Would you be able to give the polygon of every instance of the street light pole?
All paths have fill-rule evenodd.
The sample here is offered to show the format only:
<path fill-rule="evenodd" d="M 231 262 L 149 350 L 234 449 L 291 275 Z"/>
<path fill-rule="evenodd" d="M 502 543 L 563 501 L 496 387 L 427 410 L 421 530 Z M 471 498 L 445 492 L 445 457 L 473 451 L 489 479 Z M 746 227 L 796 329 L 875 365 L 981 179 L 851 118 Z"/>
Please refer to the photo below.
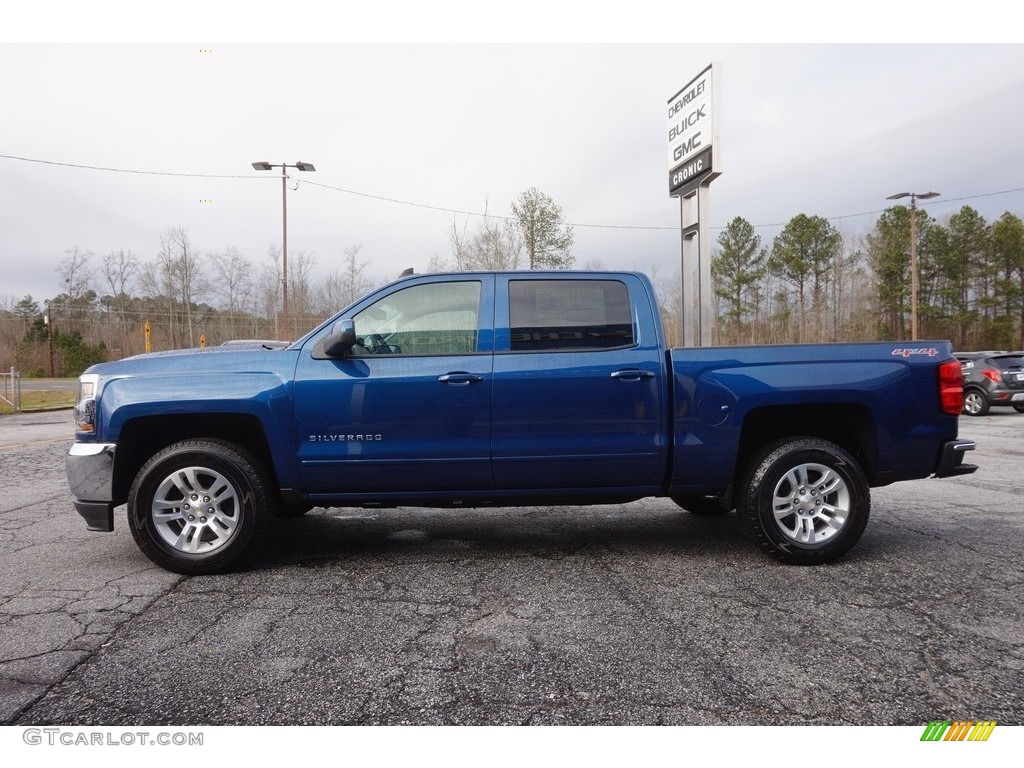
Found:
<path fill-rule="evenodd" d="M 46 312 L 43 318 L 44 323 L 47 327 L 48 339 L 49 361 L 49 374 L 50 378 L 54 378 L 54 365 L 53 342 L 53 331 L 50 305 L 47 303 Z"/>
<path fill-rule="evenodd" d="M 911 200 L 910 207 L 910 259 L 911 281 L 911 340 L 918 340 L 917 305 L 918 282 L 917 275 L 917 258 L 916 203 L 918 199 L 928 199 L 940 196 L 938 192 L 929 191 L 925 193 L 903 192 L 888 196 L 887 199 L 892 200 L 902 199 L 909 196 Z"/>
<path fill-rule="evenodd" d="M 282 281 L 283 301 L 282 305 L 284 332 L 285 340 L 291 341 L 290 331 L 287 264 L 287 176 L 286 169 L 290 167 L 302 171 L 315 171 L 313 164 L 300 161 L 295 164 L 271 164 L 265 161 L 252 162 L 253 169 L 266 171 L 279 167 L 281 168 L 282 194 Z"/>
<path fill-rule="evenodd" d="M 287 178 L 286 171 L 286 166 L 282 163 L 281 168 L 282 194 L 282 261 L 283 327 L 284 339 L 290 341 L 289 302 L 287 264 L 287 225 L 286 182 Z"/>

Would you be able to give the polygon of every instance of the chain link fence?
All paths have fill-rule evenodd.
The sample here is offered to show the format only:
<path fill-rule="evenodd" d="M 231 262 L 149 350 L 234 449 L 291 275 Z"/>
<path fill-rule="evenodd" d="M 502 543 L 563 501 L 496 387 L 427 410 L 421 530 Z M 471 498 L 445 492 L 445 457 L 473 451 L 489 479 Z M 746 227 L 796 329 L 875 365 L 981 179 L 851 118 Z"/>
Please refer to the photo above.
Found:
<path fill-rule="evenodd" d="M 20 373 L 12 366 L 8 372 L 0 372 L 0 401 L 8 404 L 16 411 L 21 411 L 21 378 Z"/>

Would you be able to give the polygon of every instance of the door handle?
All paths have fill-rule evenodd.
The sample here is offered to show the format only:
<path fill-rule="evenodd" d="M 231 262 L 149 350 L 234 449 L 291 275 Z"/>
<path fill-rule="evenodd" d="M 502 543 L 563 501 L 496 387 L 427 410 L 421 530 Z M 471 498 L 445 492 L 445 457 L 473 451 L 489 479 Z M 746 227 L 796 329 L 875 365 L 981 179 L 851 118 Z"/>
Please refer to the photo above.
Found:
<path fill-rule="evenodd" d="M 482 382 L 484 377 L 480 375 L 461 372 L 453 372 L 439 376 L 437 380 L 439 382 L 448 384 L 454 386 L 463 386 L 475 383 Z"/>
<path fill-rule="evenodd" d="M 639 381 L 645 379 L 650 379 L 654 378 L 654 373 L 650 371 L 631 369 L 612 372 L 610 375 L 611 378 L 624 381 Z"/>

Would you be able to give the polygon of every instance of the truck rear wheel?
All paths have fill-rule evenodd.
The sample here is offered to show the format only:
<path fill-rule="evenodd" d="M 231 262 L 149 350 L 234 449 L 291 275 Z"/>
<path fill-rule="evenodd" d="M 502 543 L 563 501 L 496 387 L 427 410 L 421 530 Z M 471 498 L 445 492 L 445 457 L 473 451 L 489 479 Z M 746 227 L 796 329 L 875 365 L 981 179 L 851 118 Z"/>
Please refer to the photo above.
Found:
<path fill-rule="evenodd" d="M 137 544 L 151 560 L 167 570 L 188 575 L 216 572 L 224 569 L 240 556 L 256 533 L 273 517 L 271 486 L 266 470 L 252 454 L 232 443 L 210 439 L 193 439 L 174 444 L 154 455 L 140 470 L 131 487 L 128 500 L 129 527 Z"/>
<path fill-rule="evenodd" d="M 870 489 L 860 465 L 848 452 L 832 442 L 815 438 L 791 438 L 771 444 L 754 457 L 739 485 L 736 496 L 737 510 L 748 521 L 760 546 L 774 557 L 787 563 L 807 565 L 831 562 L 848 552 L 859 540 L 868 521 L 870 509 Z"/>

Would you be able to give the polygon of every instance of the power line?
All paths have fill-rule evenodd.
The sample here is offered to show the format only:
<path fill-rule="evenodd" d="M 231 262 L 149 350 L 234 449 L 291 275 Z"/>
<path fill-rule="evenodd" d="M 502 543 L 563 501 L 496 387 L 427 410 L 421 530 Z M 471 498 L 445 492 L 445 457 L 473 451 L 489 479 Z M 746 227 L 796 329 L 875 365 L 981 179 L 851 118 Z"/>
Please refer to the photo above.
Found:
<path fill-rule="evenodd" d="M 0 158 L 42 164 L 83 169 L 145 175 L 169 176 L 199 178 L 249 179 L 261 179 L 266 177 L 254 175 L 245 176 L 239 175 L 198 174 L 174 172 L 165 172 L 104 167 L 37 159 L 6 155 L 0 154 Z"/>
<path fill-rule="evenodd" d="M 419 203 L 365 193 L 303 179 L 297 180 L 299 184 L 306 184 L 344 193 L 376 200 L 442 212 L 467 215 L 468 216 L 479 216 L 504 220 L 511 220 L 512 217 L 479 213 L 470 211 L 466 211 Z"/>
<path fill-rule="evenodd" d="M 0 154 L 0 158 L 42 164 L 73 168 L 143 175 L 169 176 L 195 178 L 242 179 L 262 179 L 277 178 L 258 175 L 232 175 L 167 172 L 104 167 L 29 158 Z M 495 219 L 505 221 L 513 221 L 515 217 L 468 211 L 421 203 L 367 193 L 303 179 L 295 182 L 374 200 L 446 213 Z M 656 226 L 601 224 L 566 222 L 568 226 L 583 228 L 647 231 L 678 231 L 679 226 Z M 1024 191 L 1024 187 L 955 198 L 944 198 L 940 204 L 959 202 Z M 828 222 L 884 213 L 883 209 L 859 213 L 824 217 Z M 787 222 L 767 224 L 752 224 L 754 228 L 786 227 Z M 722 224 L 710 228 L 717 230 L 726 229 Z"/>
<path fill-rule="evenodd" d="M 490 218 L 507 221 L 513 221 L 515 217 L 458 210 L 407 201 L 350 190 L 303 179 L 300 183 L 307 184 L 345 193 L 377 200 L 449 213 Z M 679 227 L 627 225 L 614 225 L 566 222 L 568 226 L 587 228 L 595 228 L 635 230 L 678 231 Z M 950 203 L 1024 191 L 1024 187 L 957 198 L 946 198 L 941 202 Z M 861 213 L 824 217 L 829 221 L 833 221 L 870 215 L 880 215 L 885 209 Z M 787 222 L 773 224 L 764 224 L 750 225 L 756 228 L 786 227 Z M 710 227 L 714 229 L 726 229 L 720 225 Z M 922 210 L 927 206 L 921 204 Z"/>
<path fill-rule="evenodd" d="M 407 201 L 350 190 L 303 179 L 298 183 L 311 185 L 358 196 L 404 205 L 449 213 L 490 218 L 506 221 L 514 221 L 514 217 L 453 209 Z M 615 225 L 576 223 L 567 222 L 567 225 L 575 227 L 638 230 L 678 230 L 678 227 Z"/>
<path fill-rule="evenodd" d="M 941 202 L 931 204 L 938 205 L 975 199 L 1019 192 L 1024 191 L 1023 187 L 995 192 L 984 193 L 956 198 L 944 198 Z M 829 217 L 825 217 L 826 220 L 833 221 L 871 215 L 877 215 L 884 213 L 884 209 L 861 213 L 841 215 Z M 755 227 L 765 227 L 786 226 L 785 222 L 779 224 L 757 225 L 751 225 Z M 922 210 L 928 207 L 927 204 L 919 203 L 918 206 Z"/>

